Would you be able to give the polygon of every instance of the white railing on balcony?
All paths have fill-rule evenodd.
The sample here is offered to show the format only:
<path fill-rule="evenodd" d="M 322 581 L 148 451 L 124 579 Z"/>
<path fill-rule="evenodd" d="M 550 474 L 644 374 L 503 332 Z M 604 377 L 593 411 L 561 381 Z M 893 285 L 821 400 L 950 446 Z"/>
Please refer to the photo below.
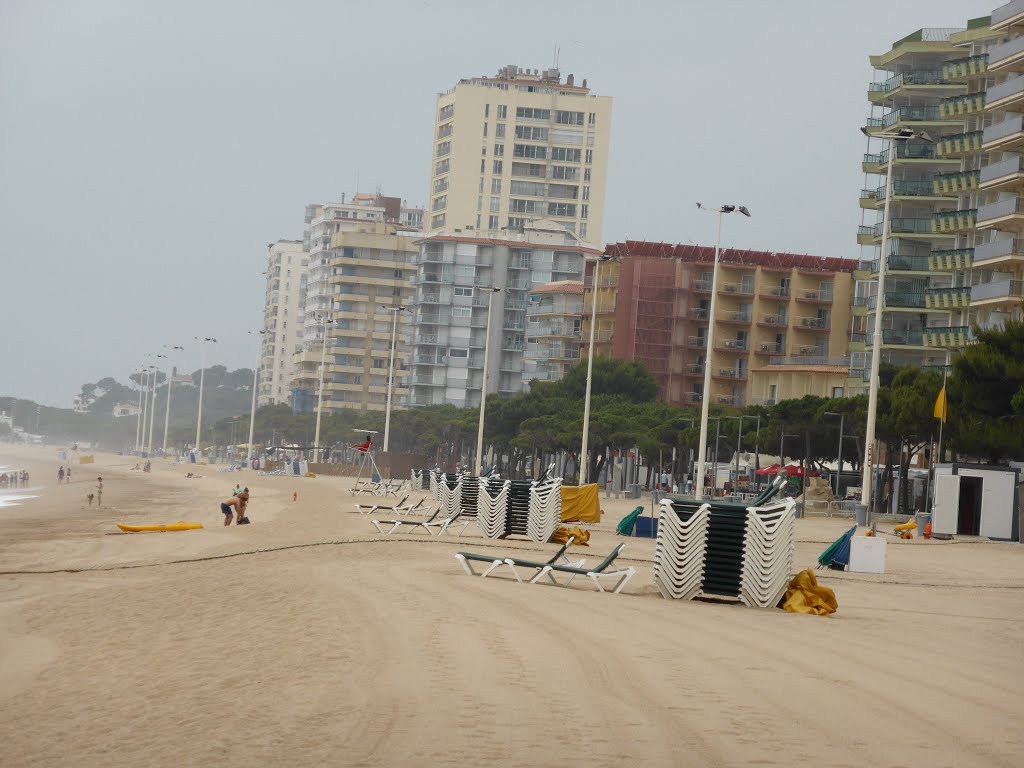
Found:
<path fill-rule="evenodd" d="M 1019 76 L 1007 80 L 1004 82 L 991 87 L 987 90 L 985 100 L 986 106 L 1002 99 L 1016 95 L 1024 92 L 1024 77 Z M 1013 53 L 1018 53 L 1024 50 L 1024 37 L 1013 40 L 1008 45 L 1013 44 L 1017 50 Z"/>
<path fill-rule="evenodd" d="M 1016 197 L 979 206 L 976 217 L 978 223 L 1024 212 L 1024 208 L 1022 208 L 1021 199 L 1017 197 Z"/>
<path fill-rule="evenodd" d="M 1024 280 L 1003 280 L 987 283 L 977 284 L 971 287 L 971 302 L 1004 298 L 1024 298 Z"/>
<path fill-rule="evenodd" d="M 992 11 L 990 24 L 995 25 L 1024 12 L 1024 0 L 1012 0 L 1012 1 L 998 7 Z"/>
<path fill-rule="evenodd" d="M 991 164 L 981 169 L 980 172 L 979 181 L 983 184 L 989 181 L 1021 172 L 1024 167 L 1024 159 L 1020 156 L 1011 156 L 996 163 Z"/>
<path fill-rule="evenodd" d="M 1013 115 L 1002 121 L 984 128 L 982 139 L 983 144 L 995 141 L 1022 131 L 1024 128 L 1024 115 Z"/>
<path fill-rule="evenodd" d="M 977 266 L 988 260 L 1019 253 L 1017 238 L 1007 238 L 977 245 L 975 246 L 973 260 L 974 265 Z"/>

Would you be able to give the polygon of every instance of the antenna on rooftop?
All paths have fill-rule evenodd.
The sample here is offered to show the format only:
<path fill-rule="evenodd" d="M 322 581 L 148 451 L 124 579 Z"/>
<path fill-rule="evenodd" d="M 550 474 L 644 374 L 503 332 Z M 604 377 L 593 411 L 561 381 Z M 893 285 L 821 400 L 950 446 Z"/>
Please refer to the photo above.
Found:
<path fill-rule="evenodd" d="M 560 52 L 560 48 L 556 43 L 553 62 L 553 68 L 558 70 L 559 64 Z"/>

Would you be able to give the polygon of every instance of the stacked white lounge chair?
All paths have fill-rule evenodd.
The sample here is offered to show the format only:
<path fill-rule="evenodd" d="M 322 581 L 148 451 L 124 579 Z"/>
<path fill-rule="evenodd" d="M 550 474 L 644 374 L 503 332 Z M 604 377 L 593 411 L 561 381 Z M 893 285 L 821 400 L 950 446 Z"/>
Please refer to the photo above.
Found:
<path fill-rule="evenodd" d="M 785 592 L 792 572 L 795 541 L 794 502 L 791 498 L 781 502 L 748 510 L 748 514 L 744 542 L 743 567 L 739 597 L 748 606 L 765 608 L 777 606 Z"/>
<path fill-rule="evenodd" d="M 442 475 L 437 482 L 438 494 L 437 498 L 441 509 L 441 518 L 452 518 L 461 511 L 463 477 L 459 475 Z"/>
<path fill-rule="evenodd" d="M 557 528 L 561 521 L 561 478 L 547 478 L 533 483 L 530 490 L 526 533 L 531 540 L 541 543 L 548 541 Z"/>
<path fill-rule="evenodd" d="M 654 568 L 655 584 L 666 599 L 691 599 L 700 593 L 703 581 L 707 536 L 709 506 L 705 504 L 695 510 L 675 510 L 667 500 L 662 504 L 658 527 Z"/>
<path fill-rule="evenodd" d="M 477 521 L 483 535 L 488 538 L 496 538 L 504 534 L 505 531 L 511 481 L 494 477 L 478 479 L 479 485 L 477 507 Z"/>
<path fill-rule="evenodd" d="M 424 469 L 411 469 L 411 490 L 418 491 L 430 490 L 430 470 Z"/>

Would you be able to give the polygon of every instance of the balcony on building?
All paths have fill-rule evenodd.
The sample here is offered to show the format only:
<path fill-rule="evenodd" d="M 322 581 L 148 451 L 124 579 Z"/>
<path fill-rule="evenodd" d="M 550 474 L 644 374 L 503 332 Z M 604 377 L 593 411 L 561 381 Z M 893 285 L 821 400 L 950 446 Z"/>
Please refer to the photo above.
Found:
<path fill-rule="evenodd" d="M 1013 0 L 998 7 L 992 11 L 990 21 L 990 26 L 993 31 L 1000 32 L 1007 31 L 1014 27 L 1024 27 L 1024 0 Z"/>
<path fill-rule="evenodd" d="M 827 331 L 831 329 L 830 322 L 826 318 L 810 316 L 797 317 L 794 323 L 794 330 L 815 332 L 816 331 Z"/>
<path fill-rule="evenodd" d="M 687 365 L 684 375 L 694 377 L 703 376 L 704 370 L 704 365 L 701 363 L 693 363 Z"/>
<path fill-rule="evenodd" d="M 749 296 L 753 295 L 753 283 L 748 284 L 732 282 L 720 283 L 718 290 L 719 294 L 743 296 Z"/>
<path fill-rule="evenodd" d="M 745 340 L 731 339 L 722 339 L 717 341 L 715 348 L 718 351 L 734 353 L 746 353 L 749 349 L 749 342 Z"/>
<path fill-rule="evenodd" d="M 1024 260 L 1024 240 L 1016 238 L 1006 238 L 976 245 L 974 251 L 973 264 L 978 267 L 987 268 L 1000 264 L 1007 264 Z"/>
<path fill-rule="evenodd" d="M 699 293 L 711 293 L 711 280 L 698 280 L 693 283 L 692 288 L 693 291 Z"/>
<path fill-rule="evenodd" d="M 977 221 L 978 230 L 991 228 L 1006 231 L 1018 231 L 1024 223 L 1024 206 L 1020 197 L 1016 196 L 1007 199 L 983 205 L 978 208 Z"/>
<path fill-rule="evenodd" d="M 965 209 L 963 210 L 938 212 L 932 215 L 932 232 L 939 234 L 954 234 L 974 230 L 976 221 L 976 209 Z"/>
<path fill-rule="evenodd" d="M 912 70 L 896 73 L 884 81 L 870 83 L 868 87 L 868 99 L 873 103 L 883 103 L 901 94 L 929 96 L 962 89 L 966 87 L 963 83 L 948 81 L 942 68 L 933 70 Z"/>
<path fill-rule="evenodd" d="M 956 160 L 945 158 L 940 155 L 935 144 L 929 143 L 915 143 L 905 142 L 897 145 L 897 153 L 893 165 L 902 166 L 929 166 L 935 164 L 954 164 Z M 863 155 L 862 168 L 865 173 L 874 174 L 884 174 L 888 166 L 889 150 L 886 149 L 878 153 Z"/>
<path fill-rule="evenodd" d="M 718 394 L 713 396 L 713 401 L 719 404 L 731 407 L 742 407 L 745 403 L 745 396 L 741 393 L 735 394 Z"/>
<path fill-rule="evenodd" d="M 706 349 L 707 343 L 707 338 L 704 336 L 691 336 L 687 337 L 686 344 L 687 347 L 698 349 Z"/>
<path fill-rule="evenodd" d="M 989 111 L 1018 112 L 1024 111 L 1024 76 L 1018 75 L 990 88 L 987 95 L 987 107 Z M 1024 43 L 1024 37 L 1011 42 L 1018 43 Z"/>
<path fill-rule="evenodd" d="M 991 124 L 983 130 L 981 148 L 985 151 L 1021 151 L 1024 147 L 1024 115 L 1013 113 L 1000 122 Z"/>
<path fill-rule="evenodd" d="M 933 189 L 935 197 L 955 197 L 962 194 L 976 191 L 979 187 L 980 172 L 976 170 L 953 172 L 936 174 L 932 180 Z"/>
<path fill-rule="evenodd" d="M 926 258 L 926 269 L 933 273 L 945 273 L 962 270 L 970 269 L 973 263 L 975 248 L 961 248 L 959 249 L 940 249 L 931 251 Z"/>
<path fill-rule="evenodd" d="M 752 321 L 752 317 L 751 313 L 744 311 L 739 311 L 729 310 L 720 313 L 715 320 L 718 322 L 728 324 L 734 324 L 749 325 Z"/>
<path fill-rule="evenodd" d="M 1020 36 L 990 48 L 988 68 L 990 72 L 1024 72 L 1024 36 Z M 1004 100 L 1009 97 L 1019 105 L 1022 99 L 1020 92 L 1020 78 L 1012 78 L 990 89 L 994 92 L 998 89 L 999 96 L 991 95 L 988 100 L 991 109 L 997 109 L 1004 110 L 1013 108 L 1007 106 Z"/>
<path fill-rule="evenodd" d="M 979 173 L 979 189 L 987 191 L 1000 191 L 1021 190 L 1024 186 L 1024 156 L 1018 155 L 1011 155 L 999 161 L 982 168 Z"/>
<path fill-rule="evenodd" d="M 993 306 L 1002 305 L 1019 306 L 1024 300 L 1024 280 L 1016 279 L 1005 279 L 986 283 L 975 284 L 971 289 L 971 306 Z"/>
<path fill-rule="evenodd" d="M 971 287 L 944 287 L 942 288 L 929 288 L 925 290 L 925 303 L 927 309 L 940 310 L 965 308 L 970 305 Z"/>
<path fill-rule="evenodd" d="M 684 404 L 689 405 L 699 405 L 702 401 L 702 392 L 691 391 L 684 394 Z"/>
<path fill-rule="evenodd" d="M 944 98 L 939 104 L 940 113 L 943 117 L 954 118 L 964 117 L 973 114 L 978 114 L 985 111 L 987 95 L 985 91 L 971 93 Z"/>
<path fill-rule="evenodd" d="M 866 125 L 868 132 L 874 134 L 889 130 L 897 130 L 901 128 L 909 128 L 918 129 L 928 126 L 936 127 L 963 122 L 953 118 L 942 117 L 938 106 L 904 106 L 894 108 L 884 114 L 879 118 L 868 118 Z M 953 88 L 966 88 L 961 84 L 946 84 Z"/>
<path fill-rule="evenodd" d="M 785 315 L 774 313 L 761 314 L 758 320 L 758 325 L 772 327 L 784 327 L 789 323 Z"/>
<path fill-rule="evenodd" d="M 943 63 L 943 78 L 950 81 L 963 80 L 984 75 L 987 70 L 988 54 L 982 54 L 948 61 Z"/>
<path fill-rule="evenodd" d="M 925 291 L 891 290 L 885 291 L 885 298 L 884 309 L 922 309 L 926 308 Z M 877 296 L 868 296 L 866 301 L 867 307 L 871 310 L 875 309 L 877 301 Z"/>
<path fill-rule="evenodd" d="M 747 371 L 738 367 L 720 367 L 715 370 L 712 373 L 713 378 L 716 378 L 730 380 L 738 380 L 745 381 L 747 378 Z"/>
<path fill-rule="evenodd" d="M 941 137 L 935 143 L 936 152 L 944 159 L 957 159 L 966 154 L 980 151 L 983 147 L 983 131 L 975 131 L 953 134 Z"/>
<path fill-rule="evenodd" d="M 929 327 L 924 330 L 924 343 L 926 347 L 949 348 L 960 348 L 966 346 L 972 339 L 970 326 L 956 326 L 954 327 Z"/>
<path fill-rule="evenodd" d="M 908 329 L 882 329 L 882 342 L 883 346 L 896 347 L 924 347 L 924 335 L 922 330 Z M 869 334 L 866 341 L 868 347 L 873 346 L 873 334 Z"/>
<path fill-rule="evenodd" d="M 937 201 L 941 202 L 955 199 L 956 195 L 950 192 L 942 192 L 933 179 L 926 180 L 893 180 L 893 200 L 900 198 L 923 202 Z M 878 204 L 884 204 L 888 189 L 887 185 L 882 185 L 875 190 L 875 199 Z"/>
<path fill-rule="evenodd" d="M 786 344 L 777 342 L 759 342 L 755 344 L 754 349 L 755 354 L 764 355 L 780 355 L 784 353 Z"/>
<path fill-rule="evenodd" d="M 691 319 L 701 321 L 707 321 L 709 316 L 709 309 L 705 307 L 691 307 L 688 311 L 688 315 Z"/>
<path fill-rule="evenodd" d="M 826 289 L 819 288 L 815 289 L 797 289 L 795 292 L 795 298 L 797 302 L 816 304 L 831 304 L 833 301 L 833 293 L 831 284 L 828 284 Z"/>

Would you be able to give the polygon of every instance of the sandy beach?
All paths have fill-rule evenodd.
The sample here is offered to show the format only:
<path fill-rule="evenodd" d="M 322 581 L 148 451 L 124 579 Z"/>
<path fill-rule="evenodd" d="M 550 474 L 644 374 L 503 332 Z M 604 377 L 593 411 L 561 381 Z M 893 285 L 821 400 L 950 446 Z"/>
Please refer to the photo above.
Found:
<path fill-rule="evenodd" d="M 342 765 L 346 766 L 639 765 L 664 766 L 1019 766 L 1024 758 L 1024 547 L 984 541 L 890 542 L 886 575 L 818 573 L 836 591 L 840 611 L 828 619 L 722 603 L 665 601 L 652 585 L 653 540 L 629 538 L 624 555 L 640 571 L 621 595 L 598 594 L 582 579 L 567 589 L 519 584 L 504 575 L 484 580 L 465 576 L 453 556 L 456 551 L 551 553 L 555 545 L 486 541 L 472 525 L 463 537 L 378 536 L 365 516 L 354 514 L 350 479 L 270 477 L 155 461 L 151 475 L 131 470 L 135 458 L 97 454 L 95 465 L 75 465 L 72 484 L 58 486 L 55 449 L 0 447 L 0 464 L 28 467 L 39 496 L 0 512 L 0 766 Z M 798 520 L 797 565 L 807 567 L 850 523 L 839 519 Z M 613 526 L 636 502 L 602 499 L 604 522 L 592 528 L 591 546 L 572 553 L 595 563 L 619 541 Z M 251 487 L 250 526 L 224 528 L 218 504 L 238 481 Z M 121 534 L 115 523 L 165 523 L 199 521 L 205 529 L 179 533 Z M 97 475 L 104 476 L 103 507 L 86 504 Z"/>

